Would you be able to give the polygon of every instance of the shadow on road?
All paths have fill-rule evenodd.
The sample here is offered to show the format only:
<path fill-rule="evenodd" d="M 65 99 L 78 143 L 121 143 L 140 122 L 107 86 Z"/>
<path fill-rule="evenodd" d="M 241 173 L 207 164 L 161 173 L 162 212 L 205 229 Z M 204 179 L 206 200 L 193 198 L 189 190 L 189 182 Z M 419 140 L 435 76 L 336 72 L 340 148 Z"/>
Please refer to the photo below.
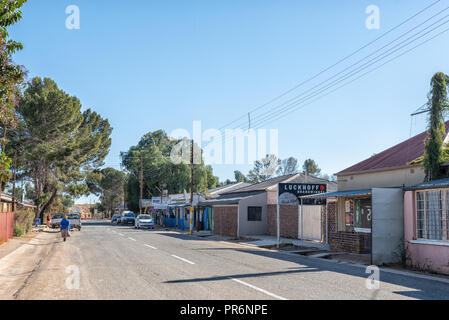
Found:
<path fill-rule="evenodd" d="M 238 274 L 221 277 L 199 278 L 166 281 L 168 283 L 199 282 L 212 281 L 229 280 L 229 277 L 236 278 L 254 278 L 281 275 L 284 274 L 294 274 L 306 272 L 334 272 L 366 279 L 372 274 L 366 274 L 366 268 L 347 264 L 348 263 L 337 263 L 322 259 L 316 259 L 293 254 L 291 253 L 241 248 L 222 248 L 213 248 L 195 249 L 199 251 L 205 250 L 230 251 L 235 251 L 248 254 L 260 256 L 272 259 L 277 259 L 294 263 L 300 264 L 299 268 L 294 268 L 290 271 L 284 271 L 263 273 L 243 274 Z M 381 282 L 404 287 L 416 290 L 414 291 L 397 291 L 393 293 L 417 299 L 436 300 L 444 300 L 449 299 L 449 285 L 446 283 L 424 279 L 417 278 L 410 276 L 390 273 L 381 271 L 380 280 Z M 375 299 L 376 295 L 372 297 Z"/>
<path fill-rule="evenodd" d="M 165 283 L 171 284 L 172 283 L 181 283 L 200 282 L 213 281 L 228 280 L 232 278 L 236 279 L 243 278 L 260 277 L 271 276 L 300 273 L 307 272 L 314 272 L 318 271 L 317 269 L 304 267 L 298 267 L 297 269 L 289 271 L 283 271 L 271 272 L 252 274 L 240 274 L 225 276 L 221 276 L 205 278 L 186 279 L 166 281 Z"/>

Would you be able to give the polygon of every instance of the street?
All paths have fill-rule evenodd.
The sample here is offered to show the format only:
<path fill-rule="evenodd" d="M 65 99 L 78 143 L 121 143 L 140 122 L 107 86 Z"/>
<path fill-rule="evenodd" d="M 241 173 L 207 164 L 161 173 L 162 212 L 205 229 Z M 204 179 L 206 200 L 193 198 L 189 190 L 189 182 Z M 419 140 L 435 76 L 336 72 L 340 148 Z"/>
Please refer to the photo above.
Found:
<path fill-rule="evenodd" d="M 117 226 L 101 221 L 84 222 L 82 232 L 73 231 L 70 239 L 64 244 L 57 232 L 42 233 L 10 254 L 0 259 L 0 299 L 59 299 L 115 299 L 236 300 L 247 300 L 346 299 L 449 299 L 449 284 L 444 282 L 381 271 L 379 291 L 367 289 L 365 268 L 292 254 L 275 252 L 234 243 L 189 236 L 174 231 L 158 230 L 136 230 L 132 227 Z"/>

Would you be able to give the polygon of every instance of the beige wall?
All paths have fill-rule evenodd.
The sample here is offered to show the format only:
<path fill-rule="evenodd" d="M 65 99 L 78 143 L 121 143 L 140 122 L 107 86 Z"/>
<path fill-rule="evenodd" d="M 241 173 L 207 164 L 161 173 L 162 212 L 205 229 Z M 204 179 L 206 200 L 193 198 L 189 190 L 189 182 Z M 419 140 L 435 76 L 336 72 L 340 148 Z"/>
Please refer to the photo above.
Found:
<path fill-rule="evenodd" d="M 389 187 L 400 187 L 403 185 L 410 186 L 424 182 L 425 176 L 423 167 L 409 167 L 400 169 L 357 174 L 345 176 L 338 176 L 338 190 L 341 191 L 355 190 L 376 188 Z"/>
<path fill-rule="evenodd" d="M 267 193 L 263 193 L 258 195 L 244 199 L 239 202 L 239 235 L 262 235 L 267 233 Z M 248 207 L 262 207 L 262 221 L 248 221 Z"/>

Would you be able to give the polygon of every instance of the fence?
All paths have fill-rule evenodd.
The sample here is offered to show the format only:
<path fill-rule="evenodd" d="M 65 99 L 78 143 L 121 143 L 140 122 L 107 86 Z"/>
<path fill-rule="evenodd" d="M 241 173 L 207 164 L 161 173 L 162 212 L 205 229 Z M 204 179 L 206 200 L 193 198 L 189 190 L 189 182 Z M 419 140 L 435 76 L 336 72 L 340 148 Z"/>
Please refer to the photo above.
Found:
<path fill-rule="evenodd" d="M 0 213 L 0 243 L 5 242 L 12 238 L 14 233 L 14 215 L 13 211 L 8 213 Z"/>

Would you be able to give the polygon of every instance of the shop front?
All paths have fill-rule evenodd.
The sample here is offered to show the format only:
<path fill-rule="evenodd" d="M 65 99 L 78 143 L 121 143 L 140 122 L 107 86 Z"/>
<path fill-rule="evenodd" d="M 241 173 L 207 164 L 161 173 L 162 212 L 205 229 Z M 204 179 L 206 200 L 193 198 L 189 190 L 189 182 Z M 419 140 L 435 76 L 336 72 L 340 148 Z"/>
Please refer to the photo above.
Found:
<path fill-rule="evenodd" d="M 372 263 L 378 265 L 388 263 L 399 262 L 402 256 L 403 244 L 403 188 L 375 188 L 362 190 L 343 191 L 312 196 L 308 198 L 328 198 L 327 213 L 327 221 L 329 236 L 329 243 L 331 251 L 361 254 L 370 254 Z"/>

